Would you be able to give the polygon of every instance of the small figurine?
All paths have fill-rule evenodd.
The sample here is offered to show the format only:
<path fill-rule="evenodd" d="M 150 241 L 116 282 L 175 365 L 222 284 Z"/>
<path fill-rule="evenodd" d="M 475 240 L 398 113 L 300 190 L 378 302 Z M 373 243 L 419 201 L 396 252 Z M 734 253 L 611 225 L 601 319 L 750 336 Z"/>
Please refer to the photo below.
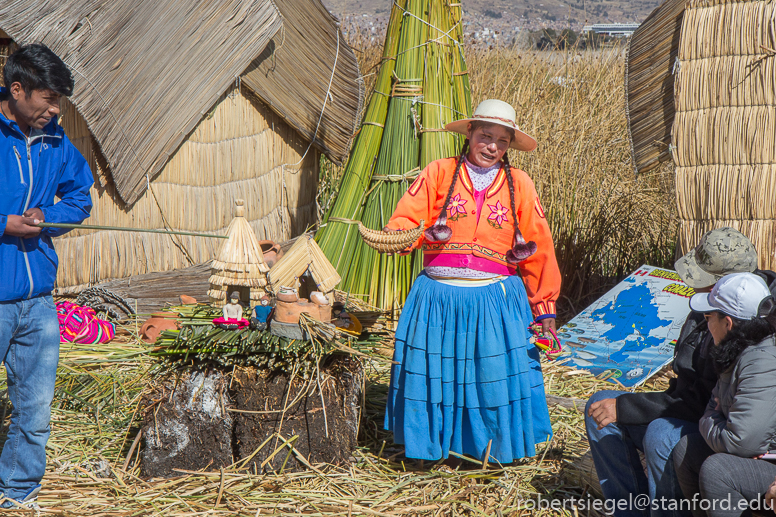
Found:
<path fill-rule="evenodd" d="M 241 329 L 249 325 L 249 321 L 243 317 L 243 309 L 239 302 L 240 298 L 238 291 L 233 291 L 230 296 L 230 301 L 223 308 L 223 317 L 214 319 L 213 323 L 226 330 L 232 330 Z"/>
<path fill-rule="evenodd" d="M 223 315 L 224 319 L 229 320 L 243 320 L 243 307 L 239 304 L 240 300 L 240 296 L 237 291 L 233 291 L 230 296 L 230 302 L 226 304 L 223 308 Z"/>
<path fill-rule="evenodd" d="M 260 300 L 260 305 L 255 306 L 251 320 L 251 328 L 258 330 L 265 330 L 267 327 L 267 322 L 269 317 L 273 310 L 269 303 L 269 299 L 267 296 L 263 296 Z"/>

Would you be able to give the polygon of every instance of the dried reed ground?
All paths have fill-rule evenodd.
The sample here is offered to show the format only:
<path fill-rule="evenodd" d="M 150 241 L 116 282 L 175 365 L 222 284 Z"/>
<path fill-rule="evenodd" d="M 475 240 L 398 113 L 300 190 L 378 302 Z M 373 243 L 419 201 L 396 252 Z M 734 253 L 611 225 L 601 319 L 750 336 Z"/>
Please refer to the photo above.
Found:
<path fill-rule="evenodd" d="M 572 461 L 587 449 L 580 413 L 555 406 L 551 413 L 555 435 L 550 444 L 539 446 L 537 456 L 508 468 L 453 472 L 444 467 L 419 472 L 401 461 L 400 449 L 392 445 L 390 435 L 381 430 L 389 364 L 383 350 L 368 360 L 367 396 L 360 445 L 351 466 L 320 465 L 303 474 L 253 475 L 232 470 L 212 473 L 183 473 L 177 479 L 156 481 L 138 479 L 137 448 L 129 454 L 137 433 L 139 396 L 145 385 L 153 383 L 157 365 L 145 355 L 146 347 L 138 343 L 134 325 L 122 330 L 119 342 L 97 347 L 63 345 L 48 448 L 49 464 L 40 501 L 44 514 L 112 516 L 271 515 L 558 515 L 553 510 L 534 512 L 519 502 L 539 496 L 558 499 L 582 495 L 584 487 L 568 486 L 562 477 Z M 513 158 L 535 179 L 554 231 L 564 272 L 566 312 L 580 310 L 586 297 L 603 288 L 601 282 L 643 262 L 670 261 L 675 230 L 670 176 L 664 173 L 641 179 L 631 175 L 622 105 L 622 60 L 619 54 L 566 54 L 552 57 L 499 50 L 468 55 L 475 100 L 496 96 L 516 105 L 522 125 L 541 142 L 538 152 Z M 545 383 L 549 394 L 583 398 L 612 385 L 556 365 L 545 365 Z M 326 184 L 336 186 L 336 169 L 324 168 Z M 664 389 L 664 378 L 649 384 L 645 389 Z M 366 64 L 371 55 L 368 47 L 361 55 Z M 318 200 L 329 199 L 325 188 Z"/>
<path fill-rule="evenodd" d="M 391 443 L 390 435 L 382 430 L 389 363 L 385 348 L 376 350 L 367 361 L 368 379 L 360 445 L 350 466 L 314 465 L 307 473 L 254 475 L 229 468 L 222 472 L 181 472 L 181 477 L 159 481 L 139 479 L 138 452 L 132 445 L 137 435 L 139 397 L 144 387 L 152 383 L 160 368 L 144 354 L 148 348 L 137 340 L 135 326 L 121 328 L 117 342 L 98 347 L 63 345 L 48 448 L 49 462 L 39 501 L 43 514 L 81 516 L 308 515 L 334 516 L 367 515 L 558 515 L 554 511 L 531 512 L 522 501 L 539 497 L 559 500 L 584 495 L 585 489 L 565 484 L 563 473 L 587 447 L 580 412 L 555 407 L 550 410 L 555 436 L 549 444 L 540 444 L 537 456 L 502 469 L 492 464 L 489 470 L 454 471 L 443 465 L 420 471 L 401 457 L 401 449 Z M 544 364 L 545 382 L 549 394 L 583 398 L 607 386 L 588 374 L 552 364 Z M 650 383 L 647 389 L 663 389 L 663 379 Z M 3 432 L 7 431 L 8 417 L 5 413 Z"/>

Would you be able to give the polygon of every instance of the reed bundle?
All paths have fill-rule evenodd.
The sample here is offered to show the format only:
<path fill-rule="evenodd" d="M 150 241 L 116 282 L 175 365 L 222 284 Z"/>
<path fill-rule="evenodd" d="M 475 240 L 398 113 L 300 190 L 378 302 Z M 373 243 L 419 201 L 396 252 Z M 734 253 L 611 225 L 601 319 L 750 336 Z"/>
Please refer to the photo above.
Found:
<path fill-rule="evenodd" d="M 402 305 L 416 276 L 422 268 L 420 251 L 404 256 L 379 254 L 360 240 L 352 227 L 359 223 L 368 229 L 379 230 L 386 225 L 399 200 L 419 172 L 431 161 L 456 154 L 461 139 L 444 131 L 443 125 L 469 115 L 471 101 L 461 45 L 460 8 L 437 0 L 404 1 L 394 3 L 386 37 L 384 59 L 367 114 L 378 112 L 385 117 L 378 121 L 366 119 L 362 129 L 378 124 L 384 128 L 379 141 L 379 149 L 360 147 L 363 135 L 359 135 L 350 159 L 368 166 L 359 176 L 344 174 L 340 194 L 326 220 L 326 224 L 317 237 L 324 251 L 343 277 L 342 289 L 352 293 L 367 295 L 369 302 L 383 309 L 396 309 Z M 345 189 L 359 192 L 352 198 L 342 196 Z M 341 223 L 352 228 L 343 229 Z"/>
<path fill-rule="evenodd" d="M 307 146 L 293 129 L 248 91 L 234 88 L 227 91 L 168 162 L 162 173 L 150 183 L 155 197 L 146 193 L 131 207 L 126 206 L 116 194 L 96 144 L 84 120 L 71 104 L 64 100 L 61 123 L 74 144 L 81 150 L 95 173 L 96 185 L 92 192 L 93 210 L 86 223 L 110 226 L 128 226 L 150 229 L 169 229 L 223 235 L 232 218 L 234 199 L 247 198 L 246 220 L 259 238 L 282 242 L 301 232 L 315 220 L 316 175 L 319 153 L 315 150 L 310 151 L 298 170 L 291 173 L 283 166 L 298 162 Z M 75 230 L 53 241 L 66 267 L 61 267 L 57 284 L 63 291 L 74 290 L 106 280 L 180 268 L 213 260 L 221 246 L 215 239 L 142 234 L 136 235 L 107 231 L 91 232 Z M 119 255 L 122 260 L 108 260 Z"/>
<path fill-rule="evenodd" d="M 775 4 L 765 1 L 704 2 L 690 1 L 686 9 L 679 47 L 679 62 L 676 80 L 676 114 L 673 126 L 673 157 L 676 164 L 677 197 L 681 222 L 680 238 L 684 250 L 694 246 L 702 234 L 711 229 L 725 225 L 739 229 L 751 239 L 758 251 L 761 268 L 771 269 L 776 266 L 774 239 L 776 232 L 776 211 L 773 207 L 776 153 L 776 35 L 770 22 L 776 15 Z"/>

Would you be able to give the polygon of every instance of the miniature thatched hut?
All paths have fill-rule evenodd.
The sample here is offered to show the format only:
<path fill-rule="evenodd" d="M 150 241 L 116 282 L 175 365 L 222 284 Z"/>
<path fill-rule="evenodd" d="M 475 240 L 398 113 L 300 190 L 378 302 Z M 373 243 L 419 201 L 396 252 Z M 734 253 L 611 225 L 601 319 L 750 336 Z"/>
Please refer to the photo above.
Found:
<path fill-rule="evenodd" d="M 295 243 L 273 267 L 269 272 L 270 289 L 273 294 L 277 294 L 282 287 L 299 288 L 303 275 L 309 275 L 316 290 L 326 294 L 333 304 L 333 291 L 342 278 L 330 262 L 314 239 L 309 235 L 304 235 L 297 239 Z"/>
<path fill-rule="evenodd" d="M 171 0 L 9 0 L 0 4 L 0 29 L 17 43 L 40 41 L 50 47 L 71 67 L 76 84 L 72 102 L 63 102 L 61 125 L 92 166 L 96 182 L 92 195 L 94 206 L 89 224 L 225 234 L 236 198 L 247 199 L 246 220 L 260 238 L 282 241 L 299 234 L 315 220 L 318 165 L 321 152 L 337 163 L 346 158 L 362 101 L 362 87 L 354 52 L 346 45 L 336 23 L 319 0 L 193 0 L 187 3 Z M 103 231 L 95 232 L 76 230 L 54 241 L 60 257 L 59 288 L 75 288 L 108 280 L 188 266 L 214 259 L 223 241 L 217 239 Z M 0 54 L 7 49 L 9 40 L 0 41 Z"/>
<path fill-rule="evenodd" d="M 770 1 L 698 0 L 666 0 L 633 36 L 629 52 L 627 93 L 634 162 L 638 170 L 647 170 L 672 157 L 675 166 L 677 198 L 680 221 L 680 245 L 685 250 L 694 246 L 705 232 L 715 227 L 730 226 L 737 228 L 752 240 L 758 250 L 761 268 L 776 269 L 776 144 L 776 25 L 776 5 Z"/>
<path fill-rule="evenodd" d="M 267 285 L 266 274 L 270 269 L 265 262 L 260 244 L 253 230 L 244 217 L 245 213 L 244 202 L 241 198 L 236 201 L 235 216 L 227 230 L 228 239 L 224 243 L 216 258 L 211 265 L 210 287 L 208 294 L 211 304 L 222 307 L 227 301 L 232 292 L 237 291 L 240 295 L 240 300 L 252 306 L 258 304 L 262 296 L 266 294 L 263 287 Z"/>

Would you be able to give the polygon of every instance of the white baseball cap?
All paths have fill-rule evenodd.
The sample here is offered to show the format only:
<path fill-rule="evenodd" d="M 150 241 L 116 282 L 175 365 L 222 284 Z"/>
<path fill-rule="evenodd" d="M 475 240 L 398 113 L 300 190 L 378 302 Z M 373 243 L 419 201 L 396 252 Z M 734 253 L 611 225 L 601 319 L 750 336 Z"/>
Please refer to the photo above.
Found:
<path fill-rule="evenodd" d="M 734 273 L 722 277 L 715 285 L 710 293 L 697 293 L 690 299 L 690 308 L 695 311 L 705 313 L 717 311 L 741 320 L 749 320 L 758 316 L 760 306 L 764 299 L 768 298 L 771 294 L 764 280 L 758 275 L 751 273 Z"/>

